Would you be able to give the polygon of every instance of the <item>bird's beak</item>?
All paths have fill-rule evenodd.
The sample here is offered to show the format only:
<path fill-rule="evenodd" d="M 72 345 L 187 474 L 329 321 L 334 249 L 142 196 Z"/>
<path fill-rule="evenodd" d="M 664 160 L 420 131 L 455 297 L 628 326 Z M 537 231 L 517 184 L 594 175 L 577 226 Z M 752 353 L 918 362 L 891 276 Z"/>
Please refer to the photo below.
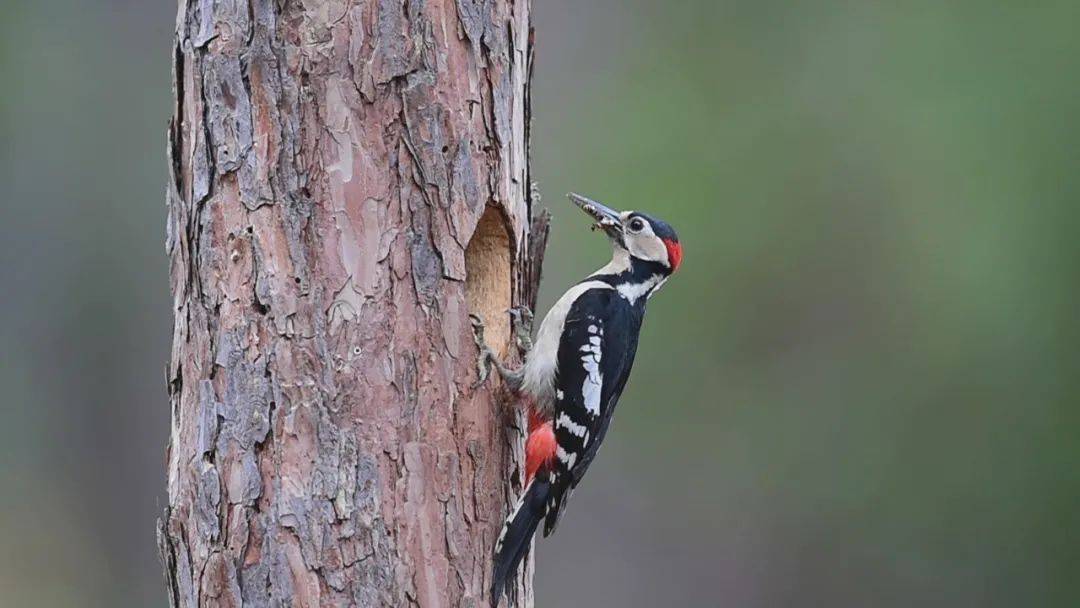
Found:
<path fill-rule="evenodd" d="M 599 228 L 603 230 L 612 238 L 621 235 L 622 226 L 620 217 L 618 212 L 600 203 L 575 193 L 569 193 L 568 196 L 572 202 L 597 221 L 593 226 L 594 229 Z"/>

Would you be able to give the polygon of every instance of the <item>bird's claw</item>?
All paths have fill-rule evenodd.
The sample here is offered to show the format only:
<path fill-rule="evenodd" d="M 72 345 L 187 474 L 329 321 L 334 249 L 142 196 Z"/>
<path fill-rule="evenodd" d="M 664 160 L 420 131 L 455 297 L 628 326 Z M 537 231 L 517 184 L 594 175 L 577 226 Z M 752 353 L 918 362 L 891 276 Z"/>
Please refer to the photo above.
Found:
<path fill-rule="evenodd" d="M 485 327 L 482 317 L 476 314 L 469 314 L 470 320 L 473 329 L 474 339 L 479 351 L 477 362 L 478 378 L 472 389 L 478 389 L 488 381 L 493 367 L 496 370 L 509 391 L 515 392 L 521 389 L 524 377 L 524 368 L 513 370 L 508 368 L 500 361 L 495 353 L 486 343 L 484 336 Z M 517 345 L 524 356 L 532 347 L 531 333 L 532 315 L 531 311 L 525 307 L 515 307 L 509 311 L 512 318 Z"/>
<path fill-rule="evenodd" d="M 476 314 L 470 314 L 469 317 L 473 330 L 474 340 L 479 350 L 477 362 L 478 378 L 477 382 L 471 387 L 475 390 L 479 388 L 485 384 L 490 375 L 492 364 L 493 352 L 486 344 L 484 336 L 484 323 L 482 317 Z"/>
<path fill-rule="evenodd" d="M 518 306 L 508 309 L 512 319 L 513 330 L 518 348 L 522 355 L 526 354 L 531 350 L 533 345 L 532 338 L 533 312 L 526 306 Z"/>

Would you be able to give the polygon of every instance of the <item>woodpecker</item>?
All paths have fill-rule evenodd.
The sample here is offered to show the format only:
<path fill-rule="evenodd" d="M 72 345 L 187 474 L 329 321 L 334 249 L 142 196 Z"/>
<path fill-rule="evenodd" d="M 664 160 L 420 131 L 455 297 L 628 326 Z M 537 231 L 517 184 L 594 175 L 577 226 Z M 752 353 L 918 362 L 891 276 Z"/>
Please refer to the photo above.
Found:
<path fill-rule="evenodd" d="M 528 408 L 529 430 L 526 442 L 526 488 L 508 517 L 495 546 L 490 606 L 497 608 L 506 582 L 514 576 L 542 519 L 545 538 L 554 531 L 571 494 L 594 459 L 608 429 L 615 408 L 629 377 L 648 300 L 680 266 L 683 252 L 676 232 L 664 221 L 637 211 L 616 211 L 585 197 L 571 193 L 569 199 L 596 222 L 592 226 L 608 235 L 613 248 L 612 261 L 567 290 L 545 316 L 521 370 L 509 370 L 483 342 L 482 320 L 473 318 L 481 353 L 480 383 L 485 381 L 493 365 L 510 390 L 519 395 Z"/>

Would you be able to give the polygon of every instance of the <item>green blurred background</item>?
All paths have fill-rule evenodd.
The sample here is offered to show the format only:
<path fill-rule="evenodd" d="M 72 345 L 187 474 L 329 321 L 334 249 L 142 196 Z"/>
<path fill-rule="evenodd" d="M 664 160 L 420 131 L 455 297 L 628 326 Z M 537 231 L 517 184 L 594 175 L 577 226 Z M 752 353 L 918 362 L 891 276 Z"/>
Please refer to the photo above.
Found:
<path fill-rule="evenodd" d="M 606 260 L 606 246 L 561 196 L 574 189 L 619 207 L 649 210 L 677 227 L 687 252 L 683 270 L 652 303 L 635 373 L 604 450 L 572 503 L 558 535 L 539 544 L 538 604 L 553 606 L 1080 606 L 1080 327 L 1076 313 L 1080 285 L 1080 6 L 1075 2 L 839 2 L 538 0 L 533 171 L 556 218 L 541 301 L 546 308 L 566 285 Z M 168 1 L 14 0 L 0 18 L 0 387 L 0 606 L 164 606 L 152 526 L 163 504 L 163 455 L 169 421 L 163 374 L 171 328 L 164 242 L 164 130 L 169 111 L 169 51 L 175 7 Z"/>

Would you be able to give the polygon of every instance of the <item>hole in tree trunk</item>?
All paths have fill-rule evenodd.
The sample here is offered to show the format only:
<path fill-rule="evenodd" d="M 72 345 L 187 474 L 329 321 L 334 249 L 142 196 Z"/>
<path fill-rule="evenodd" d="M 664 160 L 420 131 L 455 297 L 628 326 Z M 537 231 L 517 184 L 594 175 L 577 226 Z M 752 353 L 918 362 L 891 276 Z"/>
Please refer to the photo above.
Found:
<path fill-rule="evenodd" d="M 465 252 L 466 278 L 466 297 L 470 312 L 481 315 L 485 324 L 485 337 L 488 344 L 500 357 L 505 356 L 510 337 L 510 326 L 508 310 L 511 305 L 511 252 L 510 237 L 502 214 L 496 207 L 488 206 L 481 217 Z"/>

